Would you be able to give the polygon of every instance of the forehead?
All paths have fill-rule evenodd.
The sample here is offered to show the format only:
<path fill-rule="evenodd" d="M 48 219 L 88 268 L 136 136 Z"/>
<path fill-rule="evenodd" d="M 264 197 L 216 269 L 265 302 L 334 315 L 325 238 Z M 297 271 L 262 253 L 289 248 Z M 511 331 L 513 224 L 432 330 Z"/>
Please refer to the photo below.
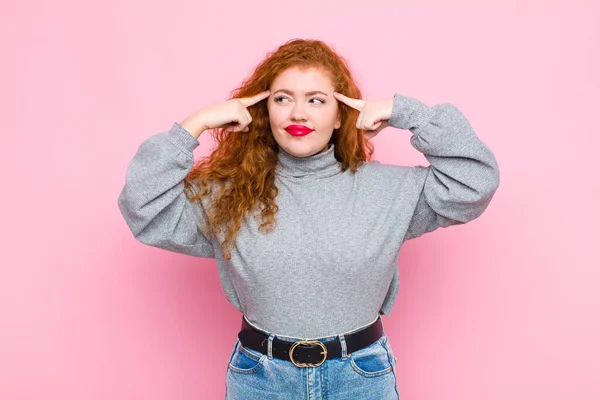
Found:
<path fill-rule="evenodd" d="M 321 90 L 333 90 L 333 86 L 329 77 L 324 70 L 312 67 L 301 69 L 297 67 L 292 67 L 279 74 L 274 80 L 272 84 L 272 90 L 276 90 L 284 88 L 294 91 L 302 91 Z"/>

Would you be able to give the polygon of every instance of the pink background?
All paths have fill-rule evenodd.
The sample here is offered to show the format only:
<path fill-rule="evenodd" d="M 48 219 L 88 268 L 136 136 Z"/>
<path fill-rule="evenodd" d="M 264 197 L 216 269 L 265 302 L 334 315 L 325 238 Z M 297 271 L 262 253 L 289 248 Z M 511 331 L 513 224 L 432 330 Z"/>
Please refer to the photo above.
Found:
<path fill-rule="evenodd" d="M 293 37 L 321 39 L 333 45 L 348 60 L 366 99 L 389 98 L 395 92 L 414 97 L 430 105 L 449 101 L 463 111 L 482 140 L 495 152 L 501 169 L 501 186 L 483 217 L 464 226 L 441 229 L 405 244 L 400 256 L 401 290 L 392 315 L 383 320 L 398 360 L 398 385 L 402 400 L 600 399 L 600 350 L 600 263 L 598 238 L 600 181 L 598 172 L 600 61 L 600 4 L 594 1 L 379 1 L 179 1 L 31 2 L 3 1 L 0 25 L 2 48 L 2 138 L 3 222 L 0 291 L 0 399 L 218 399 L 224 397 L 226 368 L 242 315 L 224 299 L 214 260 L 194 258 L 149 247 L 135 241 L 118 210 L 117 201 L 127 166 L 141 142 L 152 134 L 167 130 L 194 110 L 226 99 L 266 54 Z M 375 138 L 377 160 L 406 165 L 426 164 L 426 159 L 409 145 L 410 132 L 387 128 Z M 206 135 L 196 153 L 198 157 L 211 151 L 212 141 Z"/>

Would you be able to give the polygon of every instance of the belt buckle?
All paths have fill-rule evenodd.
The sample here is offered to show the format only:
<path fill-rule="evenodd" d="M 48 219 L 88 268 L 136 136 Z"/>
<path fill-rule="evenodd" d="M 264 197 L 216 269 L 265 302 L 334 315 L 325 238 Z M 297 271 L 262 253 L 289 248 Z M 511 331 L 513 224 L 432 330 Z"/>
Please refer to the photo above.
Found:
<path fill-rule="evenodd" d="M 290 347 L 289 353 L 290 359 L 295 366 L 300 367 L 315 367 L 320 366 L 324 362 L 327 357 L 327 348 L 322 342 L 318 341 L 297 341 Z M 293 352 L 295 348 L 300 345 L 319 345 L 324 350 L 320 354 L 324 355 L 323 359 L 319 363 L 315 364 L 311 363 L 299 363 L 294 359 Z"/>

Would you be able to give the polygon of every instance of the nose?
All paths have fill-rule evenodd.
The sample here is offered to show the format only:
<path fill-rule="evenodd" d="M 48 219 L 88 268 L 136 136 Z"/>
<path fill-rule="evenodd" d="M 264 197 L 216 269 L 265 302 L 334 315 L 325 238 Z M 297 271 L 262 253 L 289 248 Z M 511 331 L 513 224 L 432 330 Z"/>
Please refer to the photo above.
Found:
<path fill-rule="evenodd" d="M 300 102 L 296 102 L 293 107 L 291 113 L 290 118 L 295 121 L 304 121 L 308 118 L 307 117 L 306 111 L 304 105 Z"/>

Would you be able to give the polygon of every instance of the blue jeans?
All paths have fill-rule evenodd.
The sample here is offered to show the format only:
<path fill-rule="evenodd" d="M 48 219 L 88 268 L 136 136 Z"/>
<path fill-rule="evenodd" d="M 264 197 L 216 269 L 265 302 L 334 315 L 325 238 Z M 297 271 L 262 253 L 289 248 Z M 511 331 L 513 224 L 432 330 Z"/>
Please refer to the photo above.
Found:
<path fill-rule="evenodd" d="M 272 357 L 272 340 L 277 336 L 269 332 L 268 350 L 266 354 L 244 347 L 238 339 L 235 343 L 228 365 L 226 376 L 226 400 L 326 400 L 386 400 L 399 399 L 396 383 L 396 360 L 385 331 L 377 341 L 366 347 L 350 354 L 346 350 L 344 334 L 319 339 L 323 342 L 339 338 L 342 346 L 342 357 L 327 359 L 319 367 L 297 367 L 290 361 Z M 297 341 L 302 339 L 294 338 L 279 338 L 281 340 Z"/>

